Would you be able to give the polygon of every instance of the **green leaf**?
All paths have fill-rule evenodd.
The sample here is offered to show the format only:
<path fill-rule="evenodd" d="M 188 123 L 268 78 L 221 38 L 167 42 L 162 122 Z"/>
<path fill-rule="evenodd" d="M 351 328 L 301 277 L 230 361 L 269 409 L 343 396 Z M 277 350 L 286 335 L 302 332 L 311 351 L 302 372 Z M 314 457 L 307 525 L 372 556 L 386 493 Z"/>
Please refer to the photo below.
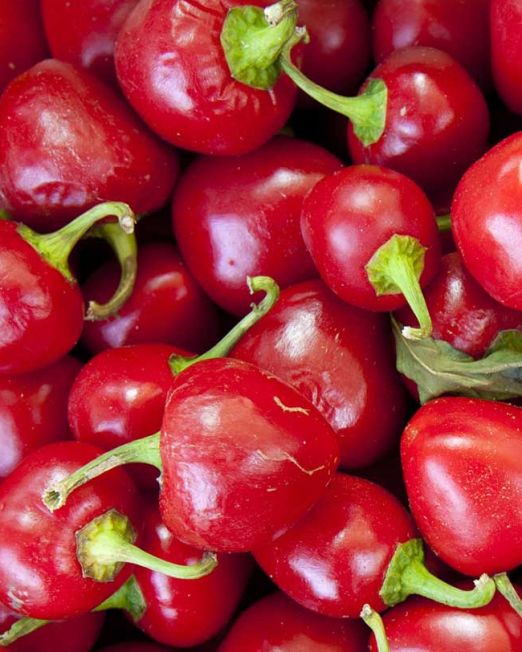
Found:
<path fill-rule="evenodd" d="M 489 350 L 483 358 L 478 360 L 454 348 L 446 342 L 429 338 L 416 341 L 407 339 L 402 335 L 401 326 L 392 318 L 392 324 L 396 345 L 396 363 L 398 371 L 416 383 L 421 404 L 446 393 L 493 400 L 504 400 L 522 396 L 522 333 L 518 331 L 505 331 L 500 333 Z"/>

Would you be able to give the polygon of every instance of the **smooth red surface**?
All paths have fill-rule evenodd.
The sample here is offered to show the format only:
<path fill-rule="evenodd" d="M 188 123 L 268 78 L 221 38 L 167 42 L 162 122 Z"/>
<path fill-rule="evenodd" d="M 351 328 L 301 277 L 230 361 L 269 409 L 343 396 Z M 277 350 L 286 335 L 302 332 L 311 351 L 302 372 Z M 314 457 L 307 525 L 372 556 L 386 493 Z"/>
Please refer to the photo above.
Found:
<path fill-rule="evenodd" d="M 298 0 L 298 24 L 306 26 L 311 41 L 303 48 L 301 69 L 305 75 L 321 86 L 335 92 L 348 95 L 354 93 L 362 80 L 370 62 L 371 50 L 370 19 L 360 0 Z"/>
<path fill-rule="evenodd" d="M 254 551 L 255 558 L 271 579 L 288 595 L 303 606 L 327 616 L 357 618 L 364 604 L 368 603 L 375 610 L 382 611 L 386 608 L 379 595 L 387 568 L 398 544 L 409 540 L 415 536 L 415 528 L 409 515 L 397 499 L 381 487 L 363 479 L 341 474 L 337 474 L 319 502 L 291 529 L 270 544 Z"/>
<path fill-rule="evenodd" d="M 252 300 L 246 284 L 246 277 L 261 274 L 271 276 L 283 287 L 317 275 L 300 233 L 299 221 L 304 197 L 317 181 L 341 167 L 340 161 L 323 148 L 305 141 L 280 136 L 256 151 L 242 156 L 223 159 L 199 157 L 186 171 L 175 191 L 172 212 L 174 234 L 185 262 L 203 288 L 218 305 L 237 315 L 245 314 Z"/>
<path fill-rule="evenodd" d="M 219 336 L 219 320 L 215 307 L 197 284 L 192 275 L 182 261 L 175 247 L 168 243 L 153 242 L 141 245 L 138 250 L 138 268 L 136 281 L 132 294 L 115 316 L 105 320 L 86 322 L 80 339 L 92 354 L 105 349 L 133 344 L 154 342 L 170 344 L 197 352 L 202 352 L 214 344 Z M 102 303 L 110 299 L 118 285 L 120 274 L 119 266 L 115 260 L 111 260 L 100 267 L 88 278 L 82 288 L 85 297 Z"/>
<path fill-rule="evenodd" d="M 16 223 L 0 219 L 0 374 L 18 374 L 32 372 L 54 363 L 70 351 L 78 340 L 83 326 L 84 312 L 83 300 L 77 284 L 69 281 L 58 271 L 44 260 L 40 254 L 19 235 Z"/>
<path fill-rule="evenodd" d="M 449 397 L 431 401 L 419 409 L 405 429 L 401 444 L 401 455 L 404 477 L 410 505 L 420 532 L 435 553 L 454 569 L 467 575 L 475 576 L 485 573 L 492 574 L 516 568 L 522 562 L 522 519 L 520 507 L 522 496 L 522 409 L 510 405 L 483 400 Z"/>
<path fill-rule="evenodd" d="M 341 450 L 341 465 L 346 468 L 361 467 L 372 463 L 386 452 L 398 438 L 405 421 L 405 399 L 395 367 L 388 320 L 383 316 L 354 308 L 341 301 L 319 280 L 311 280 L 283 290 L 277 303 L 266 316 L 245 334 L 230 355 L 253 363 L 271 372 L 292 385 L 315 405 L 336 432 Z"/>
<path fill-rule="evenodd" d="M 491 30 L 491 60 L 495 87 L 505 104 L 513 111 L 518 114 L 522 114 L 522 5 L 519 0 L 491 0 L 490 18 Z"/>
<path fill-rule="evenodd" d="M 42 0 L 41 4 L 46 36 L 54 58 L 81 66 L 91 71 L 109 83 L 116 85 L 117 83 L 113 57 L 114 45 L 117 35 L 127 16 L 139 0 L 84 0 L 77 2 L 66 0 Z"/>
<path fill-rule="evenodd" d="M 207 641 L 225 627 L 237 607 L 243 593 L 252 568 L 252 560 L 246 555 L 219 554 L 218 565 L 214 571 L 205 577 L 195 580 L 174 579 L 163 574 L 136 567 L 134 573 L 147 606 L 143 615 L 136 625 L 149 636 L 160 643 L 175 647 L 191 647 Z M 156 509 L 149 507 L 144 526 L 142 546 L 147 552 L 171 562 L 185 565 L 201 561 L 201 551 L 177 541 L 162 522 Z"/>
<path fill-rule="evenodd" d="M 104 200 L 128 202 L 136 213 L 152 211 L 162 206 L 169 197 L 177 175 L 178 165 L 176 153 L 151 135 L 122 100 L 109 87 L 81 68 L 51 59 L 39 63 L 13 81 L 0 98 L 0 188 L 6 208 L 13 216 L 41 231 L 49 231 L 62 225 L 88 208 Z"/>
<path fill-rule="evenodd" d="M 202 153 L 223 155 L 238 154 L 253 150 L 265 142 L 282 128 L 291 112 L 295 101 L 297 87 L 283 74 L 270 92 L 249 87 L 231 77 L 220 42 L 220 35 L 227 11 L 232 7 L 244 5 L 268 6 L 269 0 L 208 0 L 204 3 L 173 0 L 141 0 L 126 20 L 116 42 L 115 57 L 117 74 L 122 88 L 129 101 L 150 127 L 167 141 L 184 148 Z"/>
<path fill-rule="evenodd" d="M 490 604 L 479 609 L 459 609 L 450 607 L 422 598 L 411 598 L 384 614 L 383 621 L 391 652 L 435 652 L 459 650 L 470 652 L 517 652 L 521 649 L 522 639 L 522 624 L 520 618 L 501 595 L 497 593 Z M 372 635 L 369 648 L 371 652 L 377 652 L 377 646 Z"/>
<path fill-rule="evenodd" d="M 465 269 L 461 256 L 456 252 L 443 256 L 440 269 L 434 279 L 423 291 L 433 324 L 432 338 L 447 341 L 451 346 L 476 358 L 481 358 L 501 330 L 522 329 L 522 313 L 505 307 L 492 299 Z M 412 326 L 416 325 L 416 319 L 408 308 L 404 308 L 395 315 L 401 323 Z"/>
<path fill-rule="evenodd" d="M 62 650 L 69 652 L 88 652 L 93 648 L 102 627 L 105 615 L 101 613 L 89 613 L 61 622 L 47 624 L 42 628 L 22 637 L 12 644 L 1 648 L 13 652 L 56 652 Z M 0 632 L 4 632 L 20 618 L 0 604 Z"/>
<path fill-rule="evenodd" d="M 0 92 L 15 77 L 46 57 L 48 53 L 48 48 L 45 37 L 40 13 L 39 0 L 1 0 L 0 5 Z"/>
<path fill-rule="evenodd" d="M 42 370 L 28 374 L 16 376 L 0 376 L 0 477 L 5 477 L 14 469 L 28 452 L 52 441 L 70 438 L 67 420 L 67 398 L 72 384 L 81 367 L 81 363 L 69 355 L 54 364 Z"/>
<path fill-rule="evenodd" d="M 488 108 L 481 92 L 466 70 L 446 53 L 433 48 L 413 47 L 395 51 L 377 66 L 369 77 L 382 79 L 388 87 L 388 100 L 384 133 L 377 142 L 364 148 L 349 125 L 349 148 L 353 163 L 370 163 L 385 166 L 409 176 L 431 195 L 447 192 L 454 188 L 463 173 L 485 150 L 489 126 Z"/>
<path fill-rule="evenodd" d="M 520 254 L 522 243 L 522 178 L 519 171 L 522 164 L 522 132 L 517 132 L 504 140 L 490 150 L 466 172 L 456 189 L 451 209 L 452 227 L 455 241 L 468 270 L 485 290 L 500 303 L 518 310 L 522 309 L 522 258 Z"/>
<path fill-rule="evenodd" d="M 413 46 L 425 46 L 437 48 L 447 53 L 464 66 L 482 88 L 488 89 L 491 85 L 490 40 L 490 27 L 489 22 L 490 0 L 380 0 L 372 19 L 373 49 L 376 61 L 379 62 L 392 52 L 401 48 Z M 502 0 L 500 4 L 507 4 Z"/>
<path fill-rule="evenodd" d="M 124 642 L 105 647 L 99 648 L 98 652 L 167 652 L 170 648 L 150 643 L 140 642 Z"/>
<path fill-rule="evenodd" d="M 180 374 L 167 398 L 161 434 L 161 455 L 164 467 L 160 500 L 163 521 L 177 538 L 198 548 L 230 552 L 249 551 L 291 527 L 319 498 L 332 477 L 339 462 L 339 451 L 335 434 L 309 401 L 284 382 L 248 363 L 238 360 L 223 358 L 198 362 Z"/>
<path fill-rule="evenodd" d="M 154 433 L 160 429 L 167 392 L 174 380 L 168 364 L 169 357 L 176 351 L 173 346 L 160 344 L 139 344 L 105 351 L 95 356 L 85 364 L 74 383 L 69 396 L 68 413 L 70 428 L 76 439 L 93 444 L 106 450 Z"/>
<path fill-rule="evenodd" d="M 42 501 L 42 493 L 51 484 L 66 476 L 92 459 L 101 452 L 97 447 L 77 442 L 61 442 L 47 445 L 33 452 L 3 481 L 0 490 L 0 600 L 18 613 L 34 618 L 58 620 L 86 613 L 110 596 L 127 578 L 131 571 L 130 566 L 122 569 L 114 581 L 102 583 L 83 577 L 76 555 L 75 533 L 94 518 L 113 508 L 127 516 L 138 531 L 141 525 L 139 515 L 139 497 L 127 473 L 121 469 L 116 469 L 75 490 L 70 496 L 65 506 L 51 514 Z"/>
<path fill-rule="evenodd" d="M 219 652 L 260 652 L 317 652 L 367 652 L 368 630 L 361 620 L 332 619 L 314 613 L 300 606 L 282 593 L 275 593 L 260 600 L 241 613 L 219 648 Z"/>
<path fill-rule="evenodd" d="M 405 305 L 406 301 L 402 294 L 377 295 L 369 280 L 365 267 L 377 250 L 395 234 L 415 237 L 426 249 L 424 269 L 420 278 L 421 287 L 429 282 L 437 272 L 440 256 L 440 244 L 433 209 L 425 195 L 417 185 L 402 174 L 378 166 L 354 165 L 343 169 L 320 180 L 304 200 L 301 221 L 302 234 L 307 247 L 323 280 L 341 299 L 355 306 L 369 310 L 388 311 Z"/>

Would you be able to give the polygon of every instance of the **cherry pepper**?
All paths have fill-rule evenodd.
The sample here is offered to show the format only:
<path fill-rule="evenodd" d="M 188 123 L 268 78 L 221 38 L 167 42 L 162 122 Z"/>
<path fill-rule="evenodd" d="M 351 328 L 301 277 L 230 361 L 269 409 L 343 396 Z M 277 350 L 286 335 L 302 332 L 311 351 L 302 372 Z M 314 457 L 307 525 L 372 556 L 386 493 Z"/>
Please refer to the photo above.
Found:
<path fill-rule="evenodd" d="M 0 374 L 17 374 L 31 372 L 51 364 L 70 351 L 80 336 L 84 321 L 84 302 L 79 287 L 68 266 L 68 258 L 75 245 L 93 226 L 110 217 L 117 217 L 119 225 L 105 224 L 101 227 L 117 253 L 122 269 L 120 285 L 111 299 L 103 305 L 91 302 L 86 313 L 86 319 L 98 319 L 115 313 L 131 293 L 136 273 L 136 246 L 133 234 L 135 217 L 129 206 L 119 202 L 107 202 L 94 207 L 54 233 L 38 234 L 27 226 L 6 220 L 0 221 Z"/>
<path fill-rule="evenodd" d="M 130 204 L 135 212 L 140 214 L 158 209 L 166 202 L 173 188 L 178 170 L 178 158 L 176 152 L 150 134 L 123 100 L 112 89 L 88 72 L 71 64 L 51 59 L 40 62 L 11 82 L 0 97 L 0 191 L 5 208 L 16 218 L 36 229 L 47 232 L 62 226 L 75 216 L 102 201 L 117 200 Z"/>
<path fill-rule="evenodd" d="M 494 299 L 507 306 L 518 310 L 522 310 L 522 258 L 520 254 L 520 244 L 522 240 L 522 180 L 519 171 L 522 161 L 522 132 L 517 132 L 499 143 L 469 168 L 460 181 L 455 192 L 451 208 L 451 221 L 454 238 L 468 270 L 477 281 Z"/>
<path fill-rule="evenodd" d="M 370 465 L 384 454 L 399 437 L 406 421 L 406 400 L 395 368 L 388 320 L 385 315 L 362 310 L 346 304 L 335 295 L 318 278 L 283 289 L 279 301 L 266 316 L 251 328 L 231 351 L 230 356 L 251 362 L 275 374 L 292 385 L 315 405 L 337 434 L 341 452 L 341 464 L 345 469 Z"/>
<path fill-rule="evenodd" d="M 339 297 L 348 303 L 367 310 L 389 311 L 409 303 L 421 328 L 406 328 L 403 332 L 406 337 L 417 339 L 429 336 L 432 329 L 431 319 L 420 286 L 426 284 L 435 276 L 440 260 L 440 242 L 433 208 L 422 190 L 406 176 L 379 166 L 359 165 L 347 167 L 325 177 L 318 182 L 305 198 L 301 218 L 301 226 L 303 237 L 322 279 Z"/>
<path fill-rule="evenodd" d="M 155 558 L 135 546 L 142 517 L 140 497 L 129 476 L 121 469 L 96 479 L 91 485 L 81 488 L 60 512 L 52 513 L 42 503 L 41 494 L 49 484 L 67 476 L 100 453 L 100 449 L 80 442 L 59 442 L 42 447 L 25 458 L 0 487 L 0 601 L 22 615 L 45 620 L 59 620 L 90 611 L 113 593 L 129 577 L 130 569 L 125 563 L 144 565 L 178 577 L 195 578 L 210 572 L 216 564 L 214 556 L 205 556 L 199 563 L 189 567 L 174 565 Z"/>
<path fill-rule="evenodd" d="M 305 30 L 297 28 L 297 4 L 292 0 L 284 0 L 268 7 L 265 0 L 247 4 L 246 0 L 211 1 L 186 8 L 175 0 L 153 0 L 139 3 L 126 20 L 116 42 L 115 59 L 119 81 L 129 101 L 152 129 L 171 143 L 202 153 L 227 155 L 246 153 L 266 142 L 283 126 L 293 107 L 297 89 L 293 81 L 315 98 L 349 117 L 357 124 L 357 130 L 364 142 L 373 142 L 382 132 L 387 89 L 375 79 L 364 98 L 345 98 L 323 89 L 306 78 L 291 61 L 290 50 L 305 37 Z M 152 32 L 158 36 L 154 40 L 146 37 Z M 193 36 L 188 42 L 184 35 L 188 33 Z"/>
<path fill-rule="evenodd" d="M 520 617 L 512 611 L 505 601 L 496 594 L 489 604 L 478 609 L 457 609 L 429 601 L 423 598 L 411 598 L 384 614 L 382 619 L 388 646 L 378 645 L 373 635 L 370 641 L 369 652 L 433 652 L 465 650 L 467 652 L 519 652 L 522 644 L 522 623 Z"/>
<path fill-rule="evenodd" d="M 401 443 L 401 455 L 404 478 L 410 505 L 421 534 L 436 554 L 451 567 L 464 574 L 497 573 L 496 579 L 499 590 L 507 593 L 508 579 L 504 572 L 518 567 L 522 561 L 522 408 L 486 400 L 448 397 L 431 401 L 418 410 L 404 431 Z"/>
<path fill-rule="evenodd" d="M 491 600 L 495 592 L 495 582 L 483 574 L 471 591 L 464 591 L 447 584 L 431 574 L 424 564 L 423 542 L 415 537 L 415 526 L 409 514 L 399 501 L 382 487 L 366 480 L 338 473 L 315 506 L 293 527 L 270 543 L 253 551 L 254 557 L 271 579 L 288 595 L 304 607 L 325 615 L 335 617 L 358 617 L 365 604 L 379 612 L 404 600 L 411 594 L 418 594 L 443 603 L 463 608 L 483 606 Z"/>

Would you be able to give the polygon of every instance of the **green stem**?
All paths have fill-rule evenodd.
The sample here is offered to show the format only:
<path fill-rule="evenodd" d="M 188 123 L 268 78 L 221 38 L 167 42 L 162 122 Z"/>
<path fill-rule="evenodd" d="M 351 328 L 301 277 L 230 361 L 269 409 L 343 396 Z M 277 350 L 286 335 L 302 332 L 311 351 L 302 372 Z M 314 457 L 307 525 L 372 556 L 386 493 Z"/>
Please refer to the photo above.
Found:
<path fill-rule="evenodd" d="M 368 627 L 372 630 L 377 644 L 378 652 L 390 652 L 389 644 L 387 639 L 383 621 L 379 613 L 374 610 L 367 604 L 365 604 L 361 612 L 360 616 Z"/>
<path fill-rule="evenodd" d="M 419 281 L 424 267 L 424 260 L 426 248 L 414 237 L 395 234 L 377 250 L 366 266 L 368 277 L 378 296 L 382 295 L 402 293 L 418 321 L 421 328 L 403 327 L 402 335 L 408 339 L 423 339 L 429 337 L 432 331 L 432 322 Z"/>
<path fill-rule="evenodd" d="M 39 629 L 49 623 L 51 621 L 32 618 L 24 617 L 11 624 L 11 627 L 0 635 L 0 647 L 7 647 L 11 645 L 21 638 Z"/>
<path fill-rule="evenodd" d="M 122 610 L 128 613 L 136 624 L 141 619 L 147 607 L 143 593 L 134 575 L 131 575 L 125 583 L 114 593 L 97 607 L 92 611 L 104 611 L 112 609 Z"/>
<path fill-rule="evenodd" d="M 424 564 L 424 554 L 422 540 L 418 539 L 414 539 L 399 545 L 389 565 L 380 593 L 381 598 L 386 605 L 393 606 L 403 601 L 410 595 L 420 595 L 436 602 L 457 608 L 470 609 L 484 606 L 492 600 L 496 589 L 494 581 L 485 574 L 475 581 L 475 587 L 471 590 L 462 590 L 450 585 L 431 574 Z"/>
<path fill-rule="evenodd" d="M 65 505 L 68 497 L 74 490 L 109 470 L 128 463 L 143 463 L 152 465 L 162 471 L 162 466 L 159 447 L 160 443 L 160 433 L 129 442 L 104 453 L 63 479 L 58 481 L 46 489 L 42 495 L 42 501 L 50 511 L 54 511 Z"/>
<path fill-rule="evenodd" d="M 41 234 L 37 233 L 22 223 L 17 229 L 20 234 L 48 263 L 59 271 L 69 280 L 74 280 L 68 264 L 69 256 L 78 242 L 96 223 L 109 217 L 117 217 L 120 228 L 126 233 L 130 234 L 134 232 L 135 217 L 130 207 L 126 204 L 119 202 L 105 202 L 90 209 L 57 231 L 47 234 Z"/>
<path fill-rule="evenodd" d="M 112 509 L 93 520 L 76 533 L 76 554 L 82 569 L 83 576 L 99 582 L 113 581 L 125 563 L 131 563 L 166 575 L 178 579 L 198 579 L 212 572 L 218 563 L 215 554 L 205 553 L 199 562 L 191 565 L 180 565 L 159 558 L 137 547 L 134 543 L 136 534 L 128 518 L 116 510 Z"/>
<path fill-rule="evenodd" d="M 302 91 L 326 107 L 347 117 L 352 123 L 355 134 L 364 146 L 368 146 L 378 141 L 384 130 L 386 121 L 387 99 L 388 92 L 385 82 L 380 79 L 370 79 L 363 94 L 352 97 L 346 97 L 332 92 L 316 84 L 302 73 L 292 61 L 291 56 L 291 50 L 305 35 L 303 28 L 297 28 L 293 38 L 288 41 L 282 51 L 280 62 L 282 69 Z"/>
<path fill-rule="evenodd" d="M 86 320 L 102 320 L 114 315 L 117 311 L 128 299 L 132 295 L 137 273 L 137 245 L 134 233 L 128 233 L 122 230 L 119 224 L 110 223 L 95 227 L 89 231 L 89 236 L 103 239 L 111 246 L 118 260 L 121 271 L 119 284 L 111 299 L 103 305 L 93 301 L 89 302 L 86 316 Z"/>
<path fill-rule="evenodd" d="M 439 232 L 451 231 L 451 217 L 450 213 L 445 215 L 439 216 L 436 219 Z"/>
<path fill-rule="evenodd" d="M 510 580 L 506 573 L 499 573 L 494 576 L 494 579 L 497 589 L 519 616 L 522 617 L 522 600 Z"/>
<path fill-rule="evenodd" d="M 5 210 L 0 210 L 0 220 L 10 220 L 11 218 L 10 214 Z M 1 646 L 1 642 L 0 644 Z"/>
<path fill-rule="evenodd" d="M 261 290 L 265 292 L 265 296 L 259 304 L 252 304 L 251 312 L 241 319 L 219 342 L 206 352 L 197 357 L 189 357 L 178 355 L 172 355 L 169 361 L 172 373 L 176 375 L 191 365 L 204 360 L 213 359 L 226 356 L 229 352 L 247 331 L 265 315 L 267 314 L 276 302 L 279 296 L 279 286 L 272 278 L 264 276 L 251 277 L 246 278 L 251 295 Z"/>

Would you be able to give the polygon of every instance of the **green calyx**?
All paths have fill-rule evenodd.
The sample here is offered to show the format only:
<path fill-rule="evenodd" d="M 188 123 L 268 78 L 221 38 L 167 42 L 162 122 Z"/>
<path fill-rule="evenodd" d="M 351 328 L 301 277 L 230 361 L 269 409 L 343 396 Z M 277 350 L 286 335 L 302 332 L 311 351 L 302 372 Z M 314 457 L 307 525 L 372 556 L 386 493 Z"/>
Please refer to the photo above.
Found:
<path fill-rule="evenodd" d="M 129 544 L 133 544 L 136 538 L 136 533 L 128 518 L 117 511 L 113 509 L 94 519 L 76 533 L 76 553 L 82 569 L 83 576 L 99 582 L 108 582 L 113 581 L 123 566 L 123 561 L 114 554 L 114 549 Z"/>
<path fill-rule="evenodd" d="M 384 603 L 391 607 L 405 600 L 409 595 L 420 595 L 439 603 L 458 608 L 476 608 L 484 606 L 492 600 L 496 590 L 495 583 L 491 578 L 484 574 L 479 579 L 474 581 L 475 587 L 468 591 L 456 588 L 437 578 L 429 572 L 424 563 L 424 552 L 422 539 L 413 539 L 398 546 L 389 565 L 379 594 Z"/>
<path fill-rule="evenodd" d="M 278 299 L 280 291 L 278 285 L 272 278 L 265 276 L 247 277 L 247 283 L 251 294 L 258 292 L 265 292 L 265 297 L 257 304 L 251 304 L 251 312 L 241 319 L 219 342 L 206 352 L 198 356 L 192 357 L 187 357 L 175 354 L 170 357 L 169 364 L 173 374 L 177 375 L 190 366 L 203 360 L 213 359 L 226 356 L 233 347 L 250 328 L 269 312 Z"/>
<path fill-rule="evenodd" d="M 35 631 L 48 624 L 51 621 L 25 617 L 13 623 L 10 628 L 1 634 L 0 635 L 0 647 L 7 647 L 15 643 L 19 639 Z"/>
<path fill-rule="evenodd" d="M 420 328 L 404 327 L 402 332 L 406 338 L 419 340 L 430 336 L 432 331 L 432 321 L 420 285 L 419 280 L 423 272 L 426 248 L 414 237 L 395 234 L 375 252 L 365 268 L 370 282 L 378 296 L 392 294 L 403 294 L 419 323 Z"/>
<path fill-rule="evenodd" d="M 269 90 L 275 85 L 280 73 L 280 64 L 279 59 L 284 46 L 294 33 L 297 19 L 297 4 L 292 0 L 283 0 L 265 9 L 254 6 L 235 7 L 229 10 L 221 33 L 221 43 L 230 72 L 235 79 L 255 88 Z"/>
<path fill-rule="evenodd" d="M 131 575 L 125 583 L 114 593 L 97 607 L 92 611 L 105 611 L 113 609 L 122 610 L 129 614 L 129 615 L 135 623 L 139 621 L 145 612 L 147 607 L 143 593 L 134 575 Z"/>
<path fill-rule="evenodd" d="M 73 249 L 81 239 L 94 229 L 93 235 L 106 239 L 113 248 L 119 260 L 122 272 L 118 289 L 108 302 L 102 305 L 90 302 L 86 319 L 103 319 L 116 313 L 126 300 L 132 291 L 136 277 L 137 259 L 136 243 L 134 232 L 136 217 L 128 205 L 121 202 L 105 202 L 87 211 L 57 231 L 47 234 L 39 234 L 24 224 L 20 224 L 17 230 L 20 236 L 37 251 L 48 264 L 59 272 L 71 283 L 77 282 L 70 270 L 68 260 Z M 115 218 L 118 222 L 114 223 L 104 221 Z M 103 221 L 103 225 L 98 224 Z"/>
<path fill-rule="evenodd" d="M 166 575 L 178 579 L 198 579 L 212 572 L 217 565 L 217 557 L 212 553 L 204 553 L 200 561 L 191 565 L 183 565 L 172 563 L 154 556 L 134 545 L 136 534 L 128 518 L 114 509 L 112 509 L 93 520 L 76 533 L 77 546 L 76 550 L 78 560 L 81 566 L 83 575 L 98 582 L 108 582 L 113 581 L 125 563 L 131 563 Z"/>

